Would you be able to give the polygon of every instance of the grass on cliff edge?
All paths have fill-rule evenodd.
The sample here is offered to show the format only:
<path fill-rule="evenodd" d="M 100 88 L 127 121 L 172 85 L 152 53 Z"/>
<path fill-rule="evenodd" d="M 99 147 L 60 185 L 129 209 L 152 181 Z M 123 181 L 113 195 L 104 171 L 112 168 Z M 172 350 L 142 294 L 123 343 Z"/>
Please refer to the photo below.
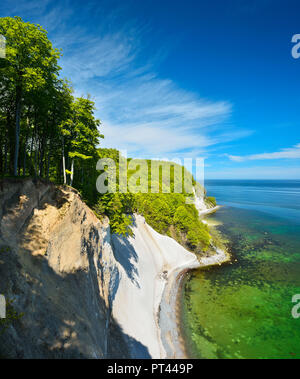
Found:
<path fill-rule="evenodd" d="M 211 238 L 208 226 L 203 223 L 199 218 L 198 212 L 191 200 L 194 196 L 187 192 L 179 193 L 174 193 L 174 189 L 180 184 L 183 186 L 183 178 L 187 175 L 191 175 L 184 167 L 168 162 L 158 162 L 163 166 L 168 166 L 170 170 L 170 185 L 171 193 L 162 193 L 164 189 L 169 184 L 162 180 L 162 167 L 160 167 L 160 179 L 158 183 L 154 183 L 159 187 L 159 193 L 122 193 L 118 192 L 114 193 L 98 194 L 97 199 L 91 206 L 98 217 L 105 214 L 109 217 L 112 232 L 123 235 L 132 235 L 132 219 L 131 214 L 136 213 L 140 214 L 145 217 L 146 222 L 158 232 L 169 236 L 191 251 L 198 253 L 209 250 L 211 243 Z M 114 149 L 98 149 L 100 156 L 107 157 L 114 159 L 117 169 L 117 191 L 119 187 L 118 175 L 119 171 L 119 152 Z M 137 184 L 146 183 L 150 190 L 151 180 L 151 161 L 147 160 L 148 168 L 147 177 L 138 178 Z M 175 170 L 174 166 L 180 167 L 182 171 L 182 178 L 178 178 L 175 174 Z M 136 173 L 139 167 L 135 169 L 127 171 L 128 180 Z M 207 203 L 211 206 L 215 205 L 215 198 L 207 198 Z M 195 187 L 199 186 L 192 176 L 192 182 Z M 126 162 L 130 162 L 129 158 Z M 177 183 L 179 179 L 181 183 Z"/>

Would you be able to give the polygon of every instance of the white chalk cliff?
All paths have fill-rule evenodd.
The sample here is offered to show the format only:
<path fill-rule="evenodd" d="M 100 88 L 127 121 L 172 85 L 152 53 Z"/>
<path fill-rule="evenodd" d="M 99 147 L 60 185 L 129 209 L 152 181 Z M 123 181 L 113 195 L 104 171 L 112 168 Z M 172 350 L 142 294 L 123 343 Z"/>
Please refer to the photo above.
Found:
<path fill-rule="evenodd" d="M 210 262 L 199 263 L 195 255 L 186 250 L 174 240 L 153 230 L 140 215 L 134 215 L 133 237 L 126 238 L 110 234 L 108 219 L 99 221 L 94 214 L 81 200 L 78 194 L 73 189 L 61 188 L 28 179 L 14 182 L 2 181 L 0 187 L 0 292 L 10 299 L 14 299 L 13 305 L 16 311 L 24 313 L 23 317 L 12 323 L 0 337 L 0 356 L 27 358 L 149 358 L 181 357 L 180 338 L 176 326 L 175 302 L 178 279 L 185 270 Z"/>

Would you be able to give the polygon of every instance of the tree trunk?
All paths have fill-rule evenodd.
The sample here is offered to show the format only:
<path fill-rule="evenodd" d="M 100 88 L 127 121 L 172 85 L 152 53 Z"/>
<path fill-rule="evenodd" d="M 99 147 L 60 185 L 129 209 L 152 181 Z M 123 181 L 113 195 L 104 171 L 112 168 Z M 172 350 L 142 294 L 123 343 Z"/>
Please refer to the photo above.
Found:
<path fill-rule="evenodd" d="M 39 176 L 42 177 L 43 175 L 44 158 L 44 142 L 42 141 L 40 152 L 39 163 Z"/>
<path fill-rule="evenodd" d="M 72 159 L 71 168 L 71 173 L 70 184 L 72 187 L 73 182 L 74 170 L 74 158 Z"/>
<path fill-rule="evenodd" d="M 7 140 L 8 158 L 8 162 L 7 173 L 12 176 L 14 175 L 14 163 L 15 145 L 14 147 L 15 141 L 15 124 L 14 126 L 15 120 L 10 115 L 8 111 L 7 116 L 7 124 L 8 128 L 7 133 Z"/>
<path fill-rule="evenodd" d="M 20 131 L 21 108 L 22 92 L 22 90 L 21 85 L 17 85 L 16 90 L 16 120 L 15 139 L 15 144 L 14 163 L 14 176 L 17 176 L 18 168 L 19 147 Z"/>
<path fill-rule="evenodd" d="M 8 161 L 7 163 L 8 149 L 8 142 L 6 137 L 5 141 L 5 145 L 4 160 L 4 174 L 8 173 L 7 172 L 7 168 L 8 164 L 7 165 Z"/>
<path fill-rule="evenodd" d="M 0 173 L 3 174 L 3 155 L 4 157 L 3 152 L 3 145 L 4 145 L 2 140 L 1 139 L 0 148 Z"/>
<path fill-rule="evenodd" d="M 23 176 L 26 176 L 26 157 L 27 153 L 26 149 L 27 145 L 27 136 L 26 136 L 24 144 L 24 149 L 23 164 Z"/>
<path fill-rule="evenodd" d="M 35 174 L 35 178 L 37 178 L 37 170 L 38 154 L 38 150 L 36 138 L 35 139 L 35 155 L 34 159 L 35 157 L 34 166 Z"/>
<path fill-rule="evenodd" d="M 49 176 L 50 160 L 51 151 L 50 147 L 49 147 L 47 159 L 47 171 L 46 176 L 47 180 L 49 180 Z"/>
<path fill-rule="evenodd" d="M 31 140 L 30 155 L 31 166 L 32 164 L 33 166 L 33 151 L 34 137 L 34 133 L 32 133 Z"/>
<path fill-rule="evenodd" d="M 26 176 L 26 166 L 27 150 L 27 145 L 29 134 L 29 120 L 27 116 L 27 122 L 26 120 L 27 126 L 27 127 L 24 143 L 24 148 L 23 165 L 23 176 Z"/>
<path fill-rule="evenodd" d="M 64 146 L 64 142 L 62 142 L 62 156 L 63 172 L 64 184 L 66 184 L 66 170 L 65 159 Z"/>

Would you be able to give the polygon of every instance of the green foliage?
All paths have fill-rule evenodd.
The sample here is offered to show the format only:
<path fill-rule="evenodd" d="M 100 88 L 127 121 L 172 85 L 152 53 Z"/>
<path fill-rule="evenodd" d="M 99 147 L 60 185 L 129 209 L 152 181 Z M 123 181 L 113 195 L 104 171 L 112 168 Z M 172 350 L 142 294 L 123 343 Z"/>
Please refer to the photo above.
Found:
<path fill-rule="evenodd" d="M 24 313 L 19 313 L 14 309 L 13 304 L 14 300 L 7 300 L 6 305 L 6 318 L 2 319 L 0 319 L 0 334 L 1 334 L 8 328 L 11 323 L 22 318 L 24 315 Z"/>
<path fill-rule="evenodd" d="M 187 239 L 190 246 L 194 248 L 201 247 L 205 250 L 209 247 L 210 241 L 210 237 L 208 227 L 200 221 L 198 216 L 195 212 L 195 207 L 190 205 L 186 205 L 185 207 L 183 206 L 178 207 L 174 216 L 174 222 L 180 229 L 186 233 Z"/>
<path fill-rule="evenodd" d="M 69 158 L 78 158 L 84 160 L 91 159 L 96 156 L 96 146 L 99 142 L 100 134 L 97 127 L 100 125 L 100 121 L 94 118 L 95 107 L 94 102 L 89 99 L 76 98 L 71 105 L 69 118 L 63 121 L 60 125 L 61 132 L 64 137 L 65 150 L 67 150 Z"/>
<path fill-rule="evenodd" d="M 98 130 L 100 123 L 94 116 L 95 109 L 94 102 L 87 98 L 74 98 L 72 94 L 73 90 L 69 82 L 59 77 L 60 69 L 58 62 L 61 52 L 53 47 L 51 41 L 47 38 L 47 33 L 41 26 L 25 22 L 19 17 L 5 17 L 0 19 L 0 33 L 6 37 L 6 54 L 5 65 L 0 66 L 0 176 L 32 176 L 50 179 L 58 183 L 68 183 L 65 179 L 69 178 L 69 183 L 77 188 L 85 198 L 92 198 L 96 176 L 95 168 L 98 155 L 96 147 L 99 143 L 99 139 L 103 137 Z"/>
<path fill-rule="evenodd" d="M 6 58 L 7 65 L 5 69 L 5 76 L 10 79 L 11 83 L 15 86 L 19 85 L 27 92 L 40 88 L 48 84 L 55 76 L 58 72 L 60 68 L 57 64 L 60 54 L 58 50 L 53 48 L 51 43 L 47 37 L 47 33 L 40 25 L 36 25 L 31 23 L 22 21 L 21 17 L 2 17 L 0 20 L 0 34 L 4 35 L 6 39 Z"/>
<path fill-rule="evenodd" d="M 11 248 L 8 246 L 1 246 L 0 249 L 0 255 L 4 253 L 9 253 L 11 252 Z"/>
<path fill-rule="evenodd" d="M 114 233 L 126 236 L 127 235 L 133 235 L 132 230 L 130 227 L 132 224 L 132 218 L 130 214 L 132 211 L 132 200 L 130 194 L 112 193 L 106 193 L 101 196 L 93 207 L 95 214 L 101 219 L 103 215 L 107 215 L 109 217 L 111 230 Z"/>
<path fill-rule="evenodd" d="M 171 235 L 177 239 L 181 243 L 186 242 L 187 246 L 193 250 L 207 250 L 210 244 L 210 237 L 208 227 L 199 220 L 198 213 L 194 205 L 186 204 L 186 196 L 179 194 L 169 193 L 171 194 L 139 194 L 136 200 L 136 206 L 138 213 L 141 213 L 145 218 L 148 224 L 151 226 L 157 231 L 164 234 Z M 175 231 L 175 235 L 172 235 L 171 228 Z"/>
<path fill-rule="evenodd" d="M 174 193 L 174 188 L 178 187 L 178 176 L 183 183 L 183 176 L 174 175 L 174 170 L 171 169 L 170 182 L 171 193 L 162 193 L 167 183 L 158 178 L 157 188 L 159 188 L 159 193 L 111 193 L 99 194 L 97 202 L 93 206 L 94 212 L 100 217 L 104 214 L 109 216 L 112 232 L 125 235 L 132 234 L 129 214 L 136 212 L 144 216 L 147 223 L 154 228 L 157 232 L 171 236 L 194 251 L 200 251 L 207 250 L 210 245 L 210 238 L 208 227 L 199 220 L 198 212 L 193 204 L 188 204 L 188 200 L 192 195 L 188 193 Z M 119 152 L 114 149 L 98 149 L 99 157 L 112 158 L 116 164 L 117 178 L 117 192 L 119 188 Z M 144 174 L 148 185 L 148 189 L 150 189 L 152 173 L 151 168 L 151 161 L 147 160 L 148 172 Z M 138 168 L 134 170 L 127 170 L 128 181 Z M 159 162 L 160 165 L 170 168 L 170 162 Z M 128 159 L 127 164 L 133 161 Z M 191 183 L 195 184 L 194 179 Z M 184 169 L 180 167 L 183 173 Z M 185 175 L 191 175 L 186 172 Z"/>
<path fill-rule="evenodd" d="M 60 68 L 58 65 L 58 61 L 60 54 L 59 50 L 53 48 L 52 44 L 47 37 L 47 32 L 39 25 L 23 22 L 20 17 L 4 17 L 0 19 L 0 34 L 4 35 L 6 39 L 6 52 L 5 65 L 1 65 L 0 74 L 0 87 L 1 91 L 0 104 L 0 125 L 1 129 L 0 136 L 1 145 L 4 144 L 5 156 L 5 160 L 9 155 L 10 163 L 10 170 L 14 177 L 18 175 L 20 168 L 20 145 L 24 143 L 23 154 L 26 155 L 27 142 L 32 135 L 37 133 L 37 128 L 32 128 L 27 117 L 33 110 L 31 106 L 27 107 L 34 99 L 38 107 L 44 109 L 41 114 L 34 112 L 35 118 L 38 119 L 44 118 L 46 108 L 53 95 L 53 91 L 59 81 L 58 78 Z M 43 132 L 43 148 L 40 150 L 44 159 L 47 135 Z M 48 132 L 49 123 L 43 124 L 43 128 Z M 3 159 L 0 155 L 0 164 L 3 165 Z M 8 170 L 6 161 L 4 171 Z M 0 151 L 2 153 L 2 147 Z"/>
<path fill-rule="evenodd" d="M 215 197 L 206 197 L 205 200 L 208 205 L 214 207 L 216 207 L 217 203 Z"/>
<path fill-rule="evenodd" d="M 163 234 L 167 234 L 173 219 L 172 212 L 170 205 L 168 201 L 168 196 L 165 194 L 140 194 L 136 206 L 138 212 L 144 215 L 145 219 L 154 229 Z"/>

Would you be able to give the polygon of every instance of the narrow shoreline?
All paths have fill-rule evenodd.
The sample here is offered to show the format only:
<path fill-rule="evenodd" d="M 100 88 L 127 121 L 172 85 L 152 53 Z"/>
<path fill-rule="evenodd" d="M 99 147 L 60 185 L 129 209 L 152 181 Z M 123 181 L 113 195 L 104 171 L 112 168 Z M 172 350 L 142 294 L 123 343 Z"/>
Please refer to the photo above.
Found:
<path fill-rule="evenodd" d="M 177 358 L 186 358 L 182 337 L 178 327 L 179 314 L 178 316 L 179 309 L 177 303 L 177 299 L 180 287 L 185 274 L 189 271 L 200 267 L 200 262 L 196 262 L 193 264 L 189 263 L 176 268 L 172 271 L 169 274 L 162 293 L 159 310 L 158 321 L 161 343 L 164 350 L 164 358 L 170 359 Z"/>
<path fill-rule="evenodd" d="M 203 217 L 214 213 L 218 211 L 221 207 L 222 206 L 218 205 L 212 208 L 208 208 L 204 210 L 198 210 L 199 216 L 199 217 Z"/>
<path fill-rule="evenodd" d="M 216 252 L 213 256 L 201 258 L 197 263 L 195 262 L 191 264 L 191 262 L 176 268 L 170 272 L 166 281 L 163 291 L 159 308 L 158 321 L 161 343 L 164 350 L 166 359 L 188 359 L 185 340 L 182 333 L 180 296 L 182 289 L 183 279 L 187 273 L 193 270 L 211 266 L 220 265 L 227 262 L 231 259 L 230 255 L 226 251 L 216 248 Z"/>

